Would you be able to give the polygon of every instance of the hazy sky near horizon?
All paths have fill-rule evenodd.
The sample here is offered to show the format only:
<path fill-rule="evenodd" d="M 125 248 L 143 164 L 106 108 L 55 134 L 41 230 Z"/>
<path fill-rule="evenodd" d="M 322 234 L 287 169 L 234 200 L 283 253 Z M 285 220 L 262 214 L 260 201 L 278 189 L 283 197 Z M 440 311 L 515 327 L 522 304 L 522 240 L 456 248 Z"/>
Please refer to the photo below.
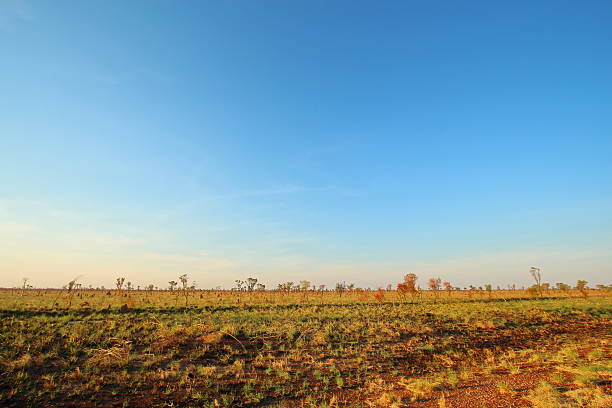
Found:
<path fill-rule="evenodd" d="M 542 266 L 544 281 L 612 283 L 612 2 L 608 1 L 269 1 L 36 1 L 4 0 L 0 2 L 0 286 L 16 286 L 24 276 L 35 286 L 61 286 L 77 275 L 84 284 L 112 286 L 118 275 L 137 285 L 162 285 L 186 272 L 201 287 L 232 286 L 234 280 L 253 276 L 272 287 L 281 282 L 305 279 L 329 286 L 340 280 L 374 288 L 399 281 L 404 273 L 415 272 L 423 280 L 436 275 L 457 285 L 529 283 L 528 267 Z"/>

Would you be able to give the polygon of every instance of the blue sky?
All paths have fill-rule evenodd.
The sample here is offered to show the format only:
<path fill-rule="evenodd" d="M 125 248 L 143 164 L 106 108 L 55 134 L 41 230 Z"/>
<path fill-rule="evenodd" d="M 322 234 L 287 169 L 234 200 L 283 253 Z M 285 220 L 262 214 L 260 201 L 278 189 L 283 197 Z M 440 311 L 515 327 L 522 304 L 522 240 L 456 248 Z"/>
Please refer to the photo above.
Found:
<path fill-rule="evenodd" d="M 305 279 L 328 286 L 340 280 L 377 288 L 413 272 L 422 278 L 439 276 L 458 285 L 529 283 L 528 267 L 541 265 L 545 281 L 612 283 L 612 83 L 612 5 L 609 1 L 471 2 L 415 1 L 382 2 L 366 1 L 5 1 L 0 4 L 0 286 L 14 286 L 25 275 L 37 286 L 58 286 L 81 274 L 84 284 L 111 286 L 117 275 L 139 284 L 163 284 L 186 272 L 202 287 L 231 286 L 233 280 L 253 275 L 268 284 Z"/>

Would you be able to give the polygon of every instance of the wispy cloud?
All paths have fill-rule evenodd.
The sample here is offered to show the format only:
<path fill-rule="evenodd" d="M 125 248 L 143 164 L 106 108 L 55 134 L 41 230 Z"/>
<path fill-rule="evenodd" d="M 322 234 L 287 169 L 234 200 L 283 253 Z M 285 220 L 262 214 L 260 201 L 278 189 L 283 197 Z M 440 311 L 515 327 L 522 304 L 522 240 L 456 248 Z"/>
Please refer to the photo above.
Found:
<path fill-rule="evenodd" d="M 260 197 L 297 194 L 302 193 L 326 193 L 335 192 L 337 193 L 345 191 L 335 186 L 313 186 L 287 185 L 278 187 L 238 191 L 215 195 L 212 197 L 217 199 L 228 198 L 237 198 Z"/>
<path fill-rule="evenodd" d="M 269 189 L 251 190 L 240 191 L 221 195 L 217 196 L 219 198 L 232 198 L 255 197 L 259 197 L 291 194 L 304 192 L 309 191 L 320 191 L 320 188 L 309 188 L 301 186 L 283 186 L 285 187 L 273 188 Z"/>
<path fill-rule="evenodd" d="M 158 214 L 158 216 L 163 218 L 184 212 L 186 212 L 203 205 L 229 200 L 252 199 L 282 196 L 289 196 L 303 194 L 318 194 L 322 193 L 329 194 L 335 194 L 341 196 L 349 196 L 353 197 L 359 195 L 359 191 L 334 185 L 321 186 L 285 185 L 273 187 L 256 189 L 248 189 L 225 192 L 212 192 L 203 195 L 203 198 L 194 199 L 178 203 L 169 209 Z"/>
<path fill-rule="evenodd" d="M 210 205 L 241 200 L 256 199 L 271 197 L 289 196 L 303 194 L 317 194 L 321 193 L 345 195 L 351 195 L 355 193 L 350 190 L 335 186 L 313 186 L 291 185 L 284 185 L 265 188 L 246 189 L 222 192 L 214 191 L 202 194 L 201 198 L 192 199 L 176 203 L 163 210 L 159 211 L 155 214 L 156 219 L 167 219 L 177 215 L 187 213 L 201 207 Z M 223 226 L 214 227 L 218 230 L 225 230 L 227 226 L 227 220 Z"/>
<path fill-rule="evenodd" d="M 38 230 L 38 228 L 36 225 L 25 223 L 10 222 L 6 222 L 0 221 L 0 234 L 26 233 L 29 233 Z"/>

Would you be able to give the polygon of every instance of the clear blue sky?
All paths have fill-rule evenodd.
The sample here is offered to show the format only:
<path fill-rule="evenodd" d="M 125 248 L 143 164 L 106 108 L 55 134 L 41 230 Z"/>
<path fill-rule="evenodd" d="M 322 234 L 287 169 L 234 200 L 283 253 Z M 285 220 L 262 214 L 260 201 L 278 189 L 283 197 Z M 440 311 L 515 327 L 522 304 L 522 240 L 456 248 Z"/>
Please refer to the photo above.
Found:
<path fill-rule="evenodd" d="M 202 287 L 231 286 L 234 279 L 256 276 L 267 285 L 303 279 L 330 285 L 343 280 L 372 288 L 396 281 L 411 271 L 422 277 L 439 276 L 458 285 L 529 283 L 528 267 L 541 265 L 545 281 L 612 283 L 612 1 L 396 1 L 1 1 L 0 10 L 0 286 L 15 286 L 24 275 L 36 286 L 60 286 L 78 274 L 85 284 L 112 286 L 117 275 L 138 284 L 163 284 L 186 272 Z"/>

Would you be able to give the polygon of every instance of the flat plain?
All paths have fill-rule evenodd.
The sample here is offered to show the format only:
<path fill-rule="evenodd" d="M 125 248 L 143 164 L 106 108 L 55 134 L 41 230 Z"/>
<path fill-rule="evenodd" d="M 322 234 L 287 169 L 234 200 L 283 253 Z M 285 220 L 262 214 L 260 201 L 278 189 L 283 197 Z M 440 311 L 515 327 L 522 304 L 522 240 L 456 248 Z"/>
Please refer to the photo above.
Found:
<path fill-rule="evenodd" d="M 0 295 L 0 406 L 16 407 L 418 407 L 612 407 L 612 294 L 609 289 L 578 291 L 547 290 L 539 297 L 522 290 L 479 290 L 423 291 L 414 297 L 393 291 L 327 291 L 35 290 L 1 289 Z"/>

